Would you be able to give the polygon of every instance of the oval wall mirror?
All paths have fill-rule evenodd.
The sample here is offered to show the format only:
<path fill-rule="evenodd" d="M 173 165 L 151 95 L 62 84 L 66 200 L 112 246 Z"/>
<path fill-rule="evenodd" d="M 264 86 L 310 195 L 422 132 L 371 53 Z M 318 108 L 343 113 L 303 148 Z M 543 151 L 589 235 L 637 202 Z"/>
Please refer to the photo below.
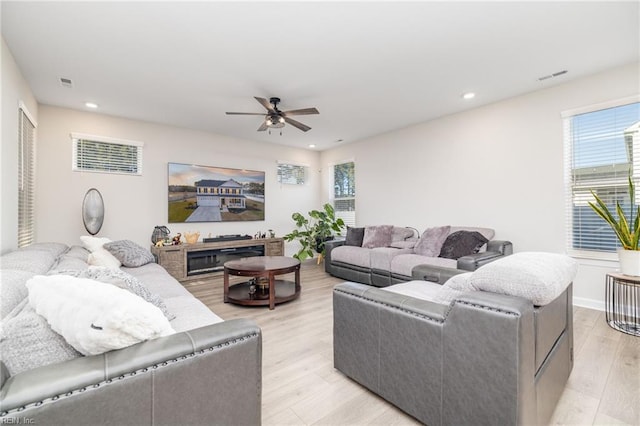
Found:
<path fill-rule="evenodd" d="M 103 199 L 99 191 L 95 188 L 91 188 L 86 193 L 83 201 L 82 212 L 83 221 L 85 228 L 89 234 L 94 235 L 98 233 L 103 223 L 104 217 L 104 204 Z"/>

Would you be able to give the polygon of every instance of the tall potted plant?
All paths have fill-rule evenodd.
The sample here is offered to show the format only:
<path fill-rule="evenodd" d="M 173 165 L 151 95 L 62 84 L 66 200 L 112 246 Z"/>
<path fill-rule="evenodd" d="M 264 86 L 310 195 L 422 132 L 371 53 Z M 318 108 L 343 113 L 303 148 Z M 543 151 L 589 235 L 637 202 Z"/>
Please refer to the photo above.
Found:
<path fill-rule="evenodd" d="M 628 180 L 628 188 L 631 206 L 629 218 L 627 218 L 619 202 L 616 202 L 616 213 L 618 217 L 617 220 L 608 207 L 596 193 L 592 190 L 591 192 L 595 199 L 595 203 L 589 202 L 590 207 L 603 219 L 608 223 L 615 233 L 622 246 L 618 251 L 621 272 L 627 275 L 640 276 L 640 252 L 639 248 L 640 232 L 640 206 L 635 206 L 635 186 L 630 173 Z"/>
<path fill-rule="evenodd" d="M 309 218 L 298 212 L 291 214 L 297 228 L 285 235 L 284 239 L 289 242 L 296 240 L 300 242 L 301 248 L 293 257 L 301 261 L 314 257 L 314 252 L 319 254 L 318 262 L 321 261 L 324 255 L 324 243 L 340 233 L 345 226 L 344 221 L 340 218 L 336 218 L 334 208 L 329 202 L 323 206 L 323 210 L 313 210 L 308 212 Z"/>

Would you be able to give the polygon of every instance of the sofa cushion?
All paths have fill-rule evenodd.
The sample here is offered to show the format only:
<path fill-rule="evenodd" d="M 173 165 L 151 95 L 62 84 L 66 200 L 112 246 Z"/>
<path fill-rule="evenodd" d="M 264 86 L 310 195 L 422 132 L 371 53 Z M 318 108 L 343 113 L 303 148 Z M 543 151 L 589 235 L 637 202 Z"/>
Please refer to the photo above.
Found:
<path fill-rule="evenodd" d="M 54 242 L 44 242 L 40 243 L 34 243 L 24 247 L 20 248 L 19 251 L 24 251 L 35 250 L 44 251 L 48 252 L 55 257 L 56 257 L 67 251 L 69 248 L 66 244 L 62 243 Z"/>
<path fill-rule="evenodd" d="M 49 276 L 37 276 L 29 280 L 26 285 L 29 291 L 29 302 L 38 314 L 44 316 L 52 329 L 63 336 L 68 343 L 84 355 L 94 355 L 129 346 L 142 341 L 173 334 L 174 332 L 161 310 L 130 292 L 105 283 L 63 275 L 51 275 Z"/>
<path fill-rule="evenodd" d="M 450 278 L 442 285 L 440 290 L 434 299 L 435 302 L 445 304 L 449 304 L 456 298 L 466 292 L 475 291 L 475 290 L 471 284 L 470 280 L 472 273 L 470 272 L 455 275 Z"/>
<path fill-rule="evenodd" d="M 371 268 L 370 257 L 371 250 L 365 247 L 345 246 L 340 246 L 335 248 L 331 252 L 331 262 L 340 262 L 354 265 L 366 268 Z"/>
<path fill-rule="evenodd" d="M 62 336 L 52 330 L 45 318 L 37 314 L 26 298 L 2 321 L 2 327 L 0 333 L 0 352 L 1 360 L 5 364 L 11 375 L 43 366 L 63 362 L 81 356 Z"/>
<path fill-rule="evenodd" d="M 472 274 L 470 280 L 473 287 L 479 290 L 522 297 L 528 299 L 535 305 L 541 306 L 547 304 L 555 299 L 565 290 L 575 277 L 578 266 L 577 261 L 568 256 L 554 253 L 534 252 L 521 252 L 497 260 L 481 267 Z"/>
<path fill-rule="evenodd" d="M 45 274 L 56 262 L 56 257 L 48 251 L 32 249 L 33 250 L 20 250 L 11 252 L 1 256 L 0 259 L 0 269 L 5 270 L 19 270 L 31 272 L 35 274 Z"/>
<path fill-rule="evenodd" d="M 443 267 L 456 268 L 457 264 L 455 260 L 436 257 L 430 257 L 414 254 L 401 254 L 394 257 L 391 262 L 391 271 L 393 274 L 397 274 L 408 277 L 412 277 L 412 269 L 416 266 L 425 264 Z"/>
<path fill-rule="evenodd" d="M 482 234 L 476 231 L 458 231 L 449 235 L 442 246 L 439 256 L 444 258 L 455 259 L 472 254 L 477 253 L 483 245 L 485 245 L 488 241 Z"/>
<path fill-rule="evenodd" d="M 88 258 L 88 256 L 90 253 L 87 249 L 81 246 L 77 245 L 72 245 L 66 253 L 64 253 L 64 257 L 72 257 L 87 262 Z"/>
<path fill-rule="evenodd" d="M 82 260 L 76 257 L 64 255 L 59 258 L 57 263 L 46 273 L 50 275 L 52 274 L 79 271 L 85 270 L 89 267 L 88 260 Z"/>
<path fill-rule="evenodd" d="M 423 300 L 431 301 L 435 301 L 440 290 L 441 285 L 425 281 L 414 280 L 385 287 L 382 287 L 381 290 L 412 297 Z"/>
<path fill-rule="evenodd" d="M 440 227 L 432 227 L 424 231 L 414 248 L 414 252 L 420 255 L 432 257 L 437 257 L 440 253 L 442 247 L 450 232 L 450 226 L 444 226 Z"/>
<path fill-rule="evenodd" d="M 366 226 L 363 239 L 362 247 L 368 248 L 383 247 L 389 247 L 392 241 L 392 237 L 393 225 L 381 225 L 377 226 Z"/>
<path fill-rule="evenodd" d="M 371 269 L 375 269 L 385 271 L 390 271 L 391 265 L 391 260 L 396 256 L 402 254 L 410 253 L 413 251 L 410 249 L 401 249 L 389 247 L 377 247 L 379 248 L 370 249 L 370 265 Z"/>
<path fill-rule="evenodd" d="M 347 230 L 345 242 L 345 245 L 350 246 L 354 246 L 361 247 L 363 242 L 364 235 L 365 229 L 364 227 L 353 227 L 347 226 Z"/>
<path fill-rule="evenodd" d="M 25 283 L 35 275 L 33 272 L 17 270 L 2 270 L 0 273 L 0 319 L 4 319 L 11 312 L 27 297 L 28 292 Z"/>
<path fill-rule="evenodd" d="M 121 262 L 121 264 L 127 267 L 138 267 L 156 261 L 153 255 L 148 249 L 144 248 L 132 241 L 128 240 L 120 240 L 106 243 L 103 246 L 105 249 Z"/>
<path fill-rule="evenodd" d="M 172 312 L 181 312 L 176 318 L 170 321 L 171 326 L 177 333 L 224 321 L 214 313 L 204 304 L 190 295 L 179 296 L 171 297 L 164 300 L 167 306 Z"/>

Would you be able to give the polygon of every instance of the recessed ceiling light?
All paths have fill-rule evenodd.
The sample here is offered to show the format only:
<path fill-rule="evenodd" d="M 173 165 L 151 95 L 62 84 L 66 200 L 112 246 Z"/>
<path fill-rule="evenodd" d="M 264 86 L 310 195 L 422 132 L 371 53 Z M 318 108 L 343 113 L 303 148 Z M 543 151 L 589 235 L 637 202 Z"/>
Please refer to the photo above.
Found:
<path fill-rule="evenodd" d="M 462 98 L 466 100 L 473 99 L 475 97 L 475 93 L 471 92 L 467 92 L 462 95 Z"/>
<path fill-rule="evenodd" d="M 317 146 L 314 144 L 309 144 L 308 147 L 310 148 L 314 148 Z"/>
<path fill-rule="evenodd" d="M 98 105 L 96 103 L 90 102 L 86 102 L 85 105 L 86 107 L 94 109 L 98 108 Z"/>

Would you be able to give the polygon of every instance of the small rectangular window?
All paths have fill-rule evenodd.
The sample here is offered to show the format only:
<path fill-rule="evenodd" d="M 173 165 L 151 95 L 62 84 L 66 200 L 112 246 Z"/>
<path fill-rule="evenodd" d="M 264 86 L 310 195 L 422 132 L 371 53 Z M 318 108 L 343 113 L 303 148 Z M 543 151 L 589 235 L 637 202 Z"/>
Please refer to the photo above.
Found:
<path fill-rule="evenodd" d="M 142 176 L 142 155 L 143 143 L 139 142 L 122 140 L 97 136 L 77 134 L 71 134 L 73 146 L 72 170 L 79 171 L 106 173 L 125 174 Z"/>
<path fill-rule="evenodd" d="M 36 127 L 27 110 L 21 104 L 19 112 L 18 139 L 18 240 L 18 247 L 23 247 L 32 244 L 35 240 L 35 160 L 36 150 L 35 131 Z"/>
<path fill-rule="evenodd" d="M 298 185 L 305 185 L 307 178 L 307 171 L 308 167 L 304 165 L 285 163 L 278 163 L 277 170 L 277 178 L 279 182 L 283 184 Z"/>
<path fill-rule="evenodd" d="M 351 161 L 333 165 L 333 185 L 332 198 L 336 216 L 343 219 L 346 225 L 351 226 L 355 226 L 356 222 L 356 204 L 355 181 L 355 162 Z"/>

